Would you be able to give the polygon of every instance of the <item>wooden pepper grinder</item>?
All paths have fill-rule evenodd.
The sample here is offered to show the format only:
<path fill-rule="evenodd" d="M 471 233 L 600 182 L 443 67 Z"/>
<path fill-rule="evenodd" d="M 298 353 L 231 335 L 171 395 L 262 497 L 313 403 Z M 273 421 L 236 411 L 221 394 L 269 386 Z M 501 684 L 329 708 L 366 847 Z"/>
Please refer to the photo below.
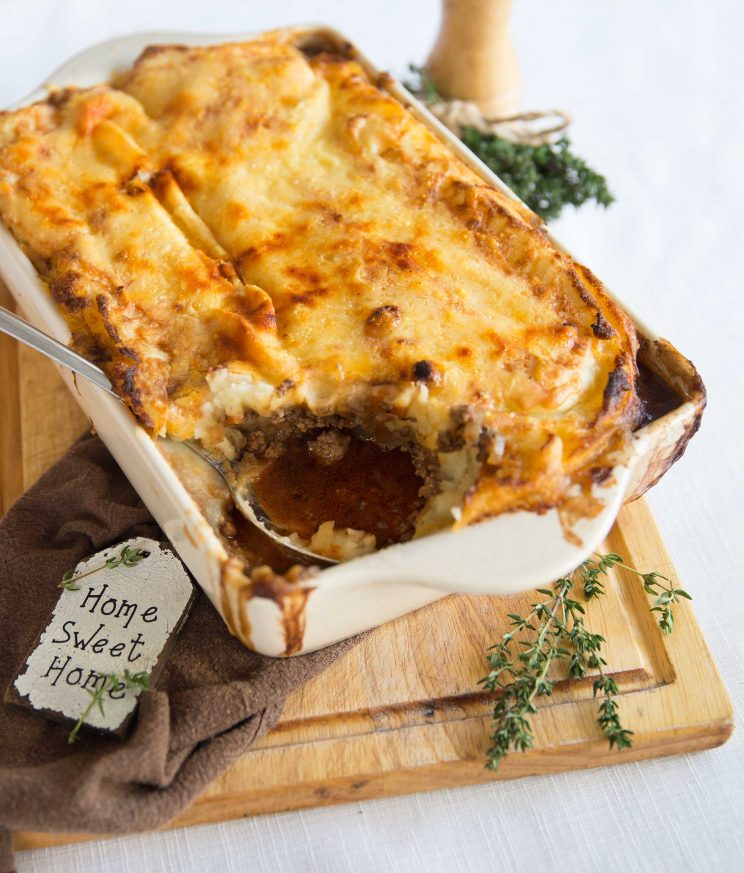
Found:
<path fill-rule="evenodd" d="M 509 116 L 518 113 L 522 106 L 521 78 L 509 31 L 512 0 L 443 0 L 442 21 L 437 39 L 424 69 L 443 98 L 474 101 L 485 118 Z"/>

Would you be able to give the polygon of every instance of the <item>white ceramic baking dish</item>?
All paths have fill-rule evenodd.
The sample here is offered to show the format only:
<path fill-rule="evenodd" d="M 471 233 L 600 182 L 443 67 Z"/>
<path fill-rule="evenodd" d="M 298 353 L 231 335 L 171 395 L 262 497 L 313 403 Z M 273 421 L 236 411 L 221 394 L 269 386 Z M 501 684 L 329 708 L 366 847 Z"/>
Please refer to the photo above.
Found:
<path fill-rule="evenodd" d="M 635 498 L 654 482 L 681 453 L 696 428 L 705 402 L 704 389 L 691 363 L 636 320 L 642 346 L 639 359 L 681 397 L 678 407 L 635 433 L 631 452 L 624 466 L 616 468 L 607 485 L 594 488 L 605 509 L 593 519 L 581 521 L 572 529 L 582 542 L 580 546 L 568 541 L 555 511 L 540 515 L 523 512 L 503 515 L 457 532 L 446 532 L 392 547 L 346 563 L 327 568 L 295 590 L 252 588 L 206 518 L 214 514 L 205 500 L 198 504 L 183 483 L 194 477 L 193 458 L 185 459 L 185 450 L 172 445 L 159 448 L 124 406 L 100 389 L 63 371 L 62 375 L 99 434 L 207 595 L 231 629 L 247 646 L 271 656 L 309 652 L 423 606 L 451 592 L 507 594 L 545 584 L 573 569 L 601 543 L 612 525 L 623 500 Z M 108 81 L 115 73 L 130 66 L 145 47 L 156 43 L 200 45 L 247 39 L 257 34 L 205 34 L 158 32 L 131 35 L 101 43 L 75 56 L 17 106 L 45 98 L 49 87 L 89 86 Z M 61 341 L 69 342 L 69 332 L 47 289 L 6 228 L 0 226 L 0 272 L 26 318 Z M 399 84 L 386 77 L 385 88 L 405 104 L 487 182 L 508 191 L 503 184 Z M 295 28 L 298 38 L 348 46 L 347 39 L 322 25 Z M 358 52 L 357 59 L 376 77 L 380 72 Z M 219 494 L 219 484 L 212 481 L 207 491 Z"/>

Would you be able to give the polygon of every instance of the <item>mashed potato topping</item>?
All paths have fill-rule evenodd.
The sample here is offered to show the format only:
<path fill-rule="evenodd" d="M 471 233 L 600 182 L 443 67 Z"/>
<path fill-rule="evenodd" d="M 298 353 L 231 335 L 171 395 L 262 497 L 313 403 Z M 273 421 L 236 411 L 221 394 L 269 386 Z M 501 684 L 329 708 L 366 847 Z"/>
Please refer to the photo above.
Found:
<path fill-rule="evenodd" d="M 387 452 L 408 452 L 421 483 L 411 537 L 476 521 L 505 511 L 559 509 L 608 473 L 636 420 L 636 337 L 630 322 L 589 271 L 552 247 L 537 218 L 516 201 L 486 185 L 344 52 L 303 50 L 293 31 L 281 31 L 251 42 L 206 47 L 158 46 L 148 49 L 116 85 L 53 93 L 44 103 L 0 115 L 0 215 L 30 257 L 68 320 L 76 347 L 101 365 L 141 421 L 153 434 L 200 441 L 255 466 L 276 459 L 291 438 L 312 428 L 371 441 Z M 378 545 L 374 532 L 352 528 L 346 537 L 329 515 L 309 539 L 356 555 Z M 341 443 L 328 436 L 326 452 Z"/>

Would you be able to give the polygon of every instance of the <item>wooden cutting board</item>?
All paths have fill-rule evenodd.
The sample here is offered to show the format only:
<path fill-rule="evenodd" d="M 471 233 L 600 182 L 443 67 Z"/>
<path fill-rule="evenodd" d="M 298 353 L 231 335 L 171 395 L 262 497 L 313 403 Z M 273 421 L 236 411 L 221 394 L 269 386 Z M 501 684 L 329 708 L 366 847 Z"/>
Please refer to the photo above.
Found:
<path fill-rule="evenodd" d="M 499 638 L 507 626 L 506 614 L 528 609 L 532 594 L 508 598 L 452 596 L 377 629 L 349 654 L 290 698 L 278 726 L 218 779 L 171 825 L 181 827 L 239 817 L 623 762 L 712 748 L 725 742 L 733 728 L 731 703 L 688 603 L 677 607 L 675 634 L 665 638 L 658 629 L 639 580 L 621 570 L 610 577 L 607 597 L 592 603 L 587 624 L 607 638 L 606 656 L 620 689 L 623 724 L 636 732 L 632 750 L 611 751 L 597 729 L 590 680 L 569 683 L 559 671 L 553 697 L 543 700 L 534 721 L 535 749 L 508 757 L 496 775 L 484 770 L 484 752 L 488 745 L 489 701 L 478 689 L 477 680 L 485 671 L 484 649 Z M 87 422 L 49 362 L 0 335 L 0 493 L 3 511 L 87 428 Z M 622 554 L 631 565 L 677 577 L 645 501 L 626 505 L 608 539 L 607 549 Z M 20 832 L 14 835 L 17 849 L 58 844 L 86 837 Z M 0 288 L 0 304 L 10 306 L 8 294 Z"/>

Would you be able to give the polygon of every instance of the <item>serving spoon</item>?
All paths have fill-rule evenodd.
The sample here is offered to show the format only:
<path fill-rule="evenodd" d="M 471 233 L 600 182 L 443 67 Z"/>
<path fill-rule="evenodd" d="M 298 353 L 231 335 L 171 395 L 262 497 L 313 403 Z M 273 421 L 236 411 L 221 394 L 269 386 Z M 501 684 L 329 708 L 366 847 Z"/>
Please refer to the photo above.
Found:
<path fill-rule="evenodd" d="M 210 465 L 222 478 L 239 512 L 264 533 L 286 553 L 305 563 L 309 561 L 320 566 L 328 566 L 339 563 L 334 559 L 315 553 L 292 540 L 278 531 L 262 508 L 249 481 L 241 482 L 240 488 L 230 462 L 217 458 L 195 440 L 187 440 L 182 443 Z M 100 368 L 65 345 L 4 308 L 0 306 L 0 331 L 14 338 L 71 370 L 105 391 L 122 403 L 122 398 L 115 392 L 109 379 Z"/>

